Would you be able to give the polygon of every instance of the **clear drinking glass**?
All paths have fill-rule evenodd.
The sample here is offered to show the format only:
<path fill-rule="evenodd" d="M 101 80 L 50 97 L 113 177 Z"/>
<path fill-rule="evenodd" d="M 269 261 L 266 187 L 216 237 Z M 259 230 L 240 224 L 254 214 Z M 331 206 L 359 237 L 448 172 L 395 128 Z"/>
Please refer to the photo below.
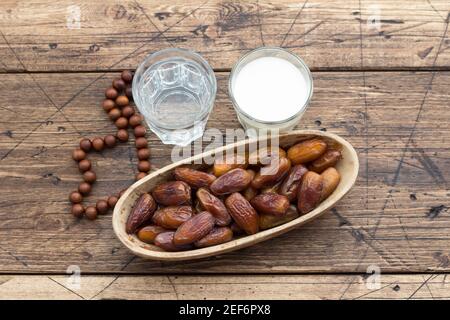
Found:
<path fill-rule="evenodd" d="M 132 90 L 135 103 L 151 130 L 166 144 L 174 144 L 184 146 L 202 136 L 210 113 L 213 107 L 217 88 L 214 72 L 207 62 L 197 53 L 182 49 L 172 48 L 159 51 L 148 56 L 144 60 L 139 66 L 134 76 Z"/>

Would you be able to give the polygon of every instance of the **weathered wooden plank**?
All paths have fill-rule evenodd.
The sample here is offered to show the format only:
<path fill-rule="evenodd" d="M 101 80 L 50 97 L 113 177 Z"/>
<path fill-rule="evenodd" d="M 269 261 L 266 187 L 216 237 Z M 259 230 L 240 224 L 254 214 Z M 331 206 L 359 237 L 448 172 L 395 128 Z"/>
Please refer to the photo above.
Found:
<path fill-rule="evenodd" d="M 261 46 L 282 46 L 302 56 L 313 70 L 346 69 L 449 68 L 450 54 L 448 47 L 448 29 L 450 6 L 447 0 L 423 0 L 414 2 L 393 0 L 375 1 L 298 1 L 288 0 L 278 1 L 226 2 L 218 0 L 148 1 L 107 1 L 97 2 L 82 0 L 57 2 L 45 0 L 25 1 L 7 0 L 1 2 L 0 19 L 0 71 L 77 71 L 134 68 L 149 53 L 168 47 L 188 48 L 200 52 L 214 68 L 225 69 L 231 68 L 238 58 L 248 50 Z"/>
<path fill-rule="evenodd" d="M 450 282 L 447 278 L 447 274 L 391 274 L 387 275 L 381 274 L 378 279 L 360 275 L 297 275 L 275 276 L 271 275 L 257 276 L 224 276 L 220 275 L 214 276 L 98 276 L 81 275 L 79 282 L 73 277 L 69 276 L 43 275 L 39 276 L 0 276 L 0 299 L 124 299 L 169 300 L 184 299 L 188 300 L 219 299 L 231 300 L 236 299 L 240 300 L 301 299 L 353 299 L 357 300 L 374 299 L 450 299 Z"/>
<path fill-rule="evenodd" d="M 366 272 L 368 265 L 379 265 L 384 272 L 417 272 L 450 270 L 448 245 L 450 230 L 448 181 L 450 174 L 450 146 L 448 141 L 450 116 L 448 84 L 450 80 L 450 72 L 332 72 L 314 73 L 315 91 L 312 102 L 298 128 L 326 129 L 346 137 L 358 149 L 361 165 L 360 176 L 354 189 L 332 212 L 296 231 L 247 249 L 207 260 L 171 264 L 147 261 L 134 257 L 116 240 L 111 227 L 110 214 L 94 222 L 74 220 L 68 213 L 67 194 L 77 186 L 80 176 L 69 155 L 81 136 L 102 135 L 113 132 L 113 127 L 99 106 L 105 87 L 112 81 L 113 74 L 82 73 L 64 74 L 2 75 L 0 114 L 0 272 L 63 272 L 71 265 L 78 265 L 83 272 L 188 273 Z M 92 158 L 99 180 L 89 201 L 122 189 L 132 183 L 136 160 L 131 141 Z M 240 127 L 227 95 L 226 83 L 229 73 L 217 72 L 219 90 L 214 111 L 208 123 L 209 128 L 227 129 Z M 153 168 L 158 168 L 170 163 L 171 147 L 163 145 L 150 133 Z M 10 94 L 20 87 L 27 88 L 27 94 L 15 98 Z"/>

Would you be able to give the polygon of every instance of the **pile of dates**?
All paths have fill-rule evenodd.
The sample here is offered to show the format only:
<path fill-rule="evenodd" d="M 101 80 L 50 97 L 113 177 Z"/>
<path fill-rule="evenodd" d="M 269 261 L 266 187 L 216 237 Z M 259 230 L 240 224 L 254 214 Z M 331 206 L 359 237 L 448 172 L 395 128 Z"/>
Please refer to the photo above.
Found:
<path fill-rule="evenodd" d="M 179 167 L 174 170 L 173 176 L 174 180 L 163 183 L 157 186 L 149 193 L 142 194 L 135 203 L 126 223 L 126 233 L 135 234 L 141 241 L 153 244 L 167 251 L 176 251 L 207 247 L 227 242 L 238 236 L 246 234 L 251 235 L 263 230 L 277 226 L 292 220 L 314 209 L 335 190 L 340 181 L 340 174 L 334 167 L 342 157 L 341 152 L 337 148 L 330 146 L 322 139 L 314 138 L 293 145 L 286 151 L 277 147 L 262 148 L 251 153 L 242 161 L 237 154 L 230 159 L 217 161 L 203 172 L 189 167 Z"/>

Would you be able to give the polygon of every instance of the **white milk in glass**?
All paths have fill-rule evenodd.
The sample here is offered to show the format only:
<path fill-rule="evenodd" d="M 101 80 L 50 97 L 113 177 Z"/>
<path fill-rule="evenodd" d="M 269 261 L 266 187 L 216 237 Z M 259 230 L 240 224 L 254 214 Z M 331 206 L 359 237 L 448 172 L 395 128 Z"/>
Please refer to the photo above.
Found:
<path fill-rule="evenodd" d="M 272 56 L 261 56 L 246 63 L 237 71 L 232 80 L 232 94 L 235 102 L 238 106 L 238 115 L 241 122 L 245 127 L 264 128 L 266 124 L 277 123 L 276 128 L 281 130 L 285 129 L 289 129 L 296 125 L 302 113 L 306 108 L 310 98 L 312 89 L 311 78 L 308 78 L 309 70 L 305 74 L 297 65 L 283 58 Z"/>

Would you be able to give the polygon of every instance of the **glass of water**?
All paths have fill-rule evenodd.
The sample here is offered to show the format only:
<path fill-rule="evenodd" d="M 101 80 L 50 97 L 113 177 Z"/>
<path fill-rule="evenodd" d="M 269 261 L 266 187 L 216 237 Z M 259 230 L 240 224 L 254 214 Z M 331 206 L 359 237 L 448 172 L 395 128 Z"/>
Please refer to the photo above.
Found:
<path fill-rule="evenodd" d="M 207 62 L 197 53 L 182 49 L 172 48 L 159 51 L 148 56 L 139 66 L 134 76 L 132 90 L 135 103 L 151 130 L 166 144 L 173 144 L 184 146 L 202 136 L 210 113 L 213 107 L 217 88 L 214 72 Z"/>

